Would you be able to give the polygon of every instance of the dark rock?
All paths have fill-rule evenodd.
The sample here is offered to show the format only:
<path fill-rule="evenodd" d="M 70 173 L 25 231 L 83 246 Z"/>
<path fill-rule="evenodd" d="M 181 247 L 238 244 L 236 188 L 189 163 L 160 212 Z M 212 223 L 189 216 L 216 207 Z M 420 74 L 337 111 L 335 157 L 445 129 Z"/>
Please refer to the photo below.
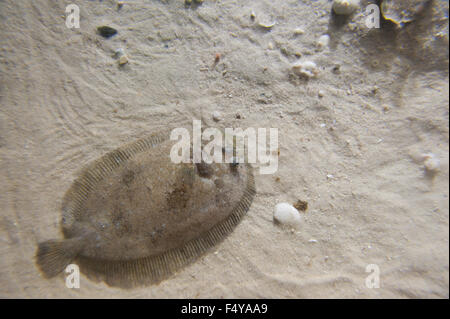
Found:
<path fill-rule="evenodd" d="M 118 31 L 115 29 L 111 27 L 107 26 L 101 26 L 97 28 L 99 34 L 104 37 L 107 38 L 109 38 L 115 35 Z"/>

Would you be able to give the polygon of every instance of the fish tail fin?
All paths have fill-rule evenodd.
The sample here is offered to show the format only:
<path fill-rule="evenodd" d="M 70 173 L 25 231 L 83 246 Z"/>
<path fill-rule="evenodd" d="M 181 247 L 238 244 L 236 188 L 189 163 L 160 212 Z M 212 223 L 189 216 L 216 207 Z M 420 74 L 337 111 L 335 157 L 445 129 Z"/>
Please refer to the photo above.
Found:
<path fill-rule="evenodd" d="M 36 255 L 36 262 L 42 272 L 46 278 L 54 277 L 64 270 L 73 260 L 78 254 L 82 248 L 84 240 L 80 237 L 77 238 L 61 240 L 50 240 L 38 244 L 38 249 Z"/>

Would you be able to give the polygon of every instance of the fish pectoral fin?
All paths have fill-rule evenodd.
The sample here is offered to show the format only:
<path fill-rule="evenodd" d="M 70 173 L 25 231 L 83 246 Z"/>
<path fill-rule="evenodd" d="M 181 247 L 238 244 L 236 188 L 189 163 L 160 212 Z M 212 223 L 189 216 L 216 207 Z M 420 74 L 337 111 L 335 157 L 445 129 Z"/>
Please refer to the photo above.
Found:
<path fill-rule="evenodd" d="M 51 240 L 40 243 L 36 254 L 36 261 L 40 269 L 46 278 L 50 278 L 55 276 L 62 272 L 73 260 L 78 254 L 82 248 L 85 241 L 83 237 L 78 237 L 64 240 Z"/>

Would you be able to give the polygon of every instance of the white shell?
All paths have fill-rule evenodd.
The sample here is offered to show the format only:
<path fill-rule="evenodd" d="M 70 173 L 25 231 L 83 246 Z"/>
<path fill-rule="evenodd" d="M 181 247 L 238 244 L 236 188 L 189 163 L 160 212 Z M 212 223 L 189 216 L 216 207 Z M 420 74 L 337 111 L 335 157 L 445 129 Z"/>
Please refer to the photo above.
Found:
<path fill-rule="evenodd" d="M 349 15 L 351 14 L 358 9 L 360 5 L 360 1 L 358 0 L 334 0 L 333 3 L 332 7 L 334 12 L 339 15 Z"/>
<path fill-rule="evenodd" d="M 291 205 L 287 203 L 280 203 L 275 206 L 275 207 L 273 215 L 274 220 L 280 224 L 297 228 L 300 225 L 301 221 L 301 217 L 297 209 L 295 208 Z"/>

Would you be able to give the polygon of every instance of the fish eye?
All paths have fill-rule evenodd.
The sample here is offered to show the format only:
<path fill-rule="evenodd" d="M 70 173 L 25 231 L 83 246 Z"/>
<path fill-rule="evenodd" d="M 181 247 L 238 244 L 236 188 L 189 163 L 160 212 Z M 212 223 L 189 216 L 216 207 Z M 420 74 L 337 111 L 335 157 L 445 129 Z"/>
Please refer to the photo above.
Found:
<path fill-rule="evenodd" d="M 233 157 L 233 161 L 230 164 L 231 171 L 232 170 L 236 170 L 239 164 L 239 163 L 236 158 L 237 157 Z"/>

